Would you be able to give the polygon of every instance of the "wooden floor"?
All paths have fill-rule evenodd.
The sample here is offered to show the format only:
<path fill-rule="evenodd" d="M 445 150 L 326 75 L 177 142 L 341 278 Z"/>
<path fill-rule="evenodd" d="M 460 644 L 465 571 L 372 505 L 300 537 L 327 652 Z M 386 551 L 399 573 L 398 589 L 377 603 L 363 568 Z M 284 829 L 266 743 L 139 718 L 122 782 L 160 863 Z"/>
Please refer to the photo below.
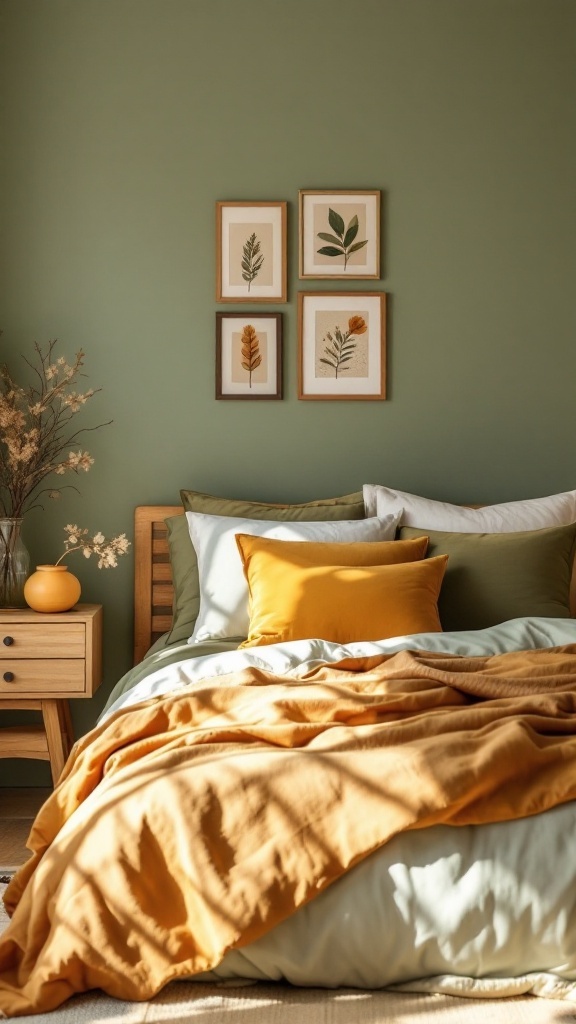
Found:
<path fill-rule="evenodd" d="M 22 788 L 10 789 L 0 788 L 0 872 L 17 868 L 27 860 L 30 854 L 25 845 L 33 820 L 39 808 L 51 792 L 49 788 Z"/>

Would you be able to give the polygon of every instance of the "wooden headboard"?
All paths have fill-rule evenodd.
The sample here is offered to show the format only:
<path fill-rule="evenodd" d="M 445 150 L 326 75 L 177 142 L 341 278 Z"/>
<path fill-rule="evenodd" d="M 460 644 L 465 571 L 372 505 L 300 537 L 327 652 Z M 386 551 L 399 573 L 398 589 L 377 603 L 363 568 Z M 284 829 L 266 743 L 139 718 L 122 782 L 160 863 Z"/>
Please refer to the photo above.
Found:
<path fill-rule="evenodd" d="M 152 644 L 161 634 L 170 630 L 172 622 L 173 588 L 165 518 L 183 514 L 183 506 L 140 506 L 135 508 L 134 539 L 135 573 L 134 617 L 134 664 L 140 662 Z"/>

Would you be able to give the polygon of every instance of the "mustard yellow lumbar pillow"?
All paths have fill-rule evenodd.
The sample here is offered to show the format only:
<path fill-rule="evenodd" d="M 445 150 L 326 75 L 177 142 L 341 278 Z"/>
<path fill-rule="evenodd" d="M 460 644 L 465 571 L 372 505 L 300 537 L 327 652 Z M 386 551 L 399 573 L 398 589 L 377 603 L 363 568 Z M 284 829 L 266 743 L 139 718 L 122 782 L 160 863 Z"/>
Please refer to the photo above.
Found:
<path fill-rule="evenodd" d="M 357 640 L 374 640 L 415 633 L 441 631 L 437 602 L 448 558 L 444 556 L 394 564 L 312 564 L 300 560 L 306 556 L 301 552 L 278 553 L 267 549 L 270 542 L 262 543 L 261 539 L 239 535 L 237 541 L 242 557 L 250 595 L 250 628 L 248 638 L 241 646 L 249 647 L 306 638 L 319 638 L 338 643 L 346 643 Z M 272 542 L 276 545 L 305 547 L 297 542 Z M 354 545 L 336 545 L 343 549 Z M 387 542 L 393 547 L 401 542 Z"/>
<path fill-rule="evenodd" d="M 313 566 L 354 565 L 381 565 L 415 561 L 425 558 L 428 548 L 428 536 L 419 536 L 404 540 L 339 542 L 335 541 L 295 541 L 281 540 L 244 533 L 237 533 L 236 540 L 242 560 L 245 574 L 253 556 L 263 553 L 287 565 Z"/>

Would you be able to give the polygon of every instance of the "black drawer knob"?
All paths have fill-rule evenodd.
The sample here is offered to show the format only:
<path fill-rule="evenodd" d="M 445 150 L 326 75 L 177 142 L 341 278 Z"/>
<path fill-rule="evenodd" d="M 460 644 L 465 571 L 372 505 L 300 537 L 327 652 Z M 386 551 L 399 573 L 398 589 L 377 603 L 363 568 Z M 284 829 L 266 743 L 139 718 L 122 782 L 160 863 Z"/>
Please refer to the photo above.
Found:
<path fill-rule="evenodd" d="M 3 638 L 3 642 L 5 646 L 11 646 L 14 642 L 14 638 L 11 636 L 6 636 Z"/>
<path fill-rule="evenodd" d="M 4 681 L 8 682 L 12 682 L 13 681 L 15 677 L 13 672 L 8 671 L 3 674 L 3 677 Z"/>

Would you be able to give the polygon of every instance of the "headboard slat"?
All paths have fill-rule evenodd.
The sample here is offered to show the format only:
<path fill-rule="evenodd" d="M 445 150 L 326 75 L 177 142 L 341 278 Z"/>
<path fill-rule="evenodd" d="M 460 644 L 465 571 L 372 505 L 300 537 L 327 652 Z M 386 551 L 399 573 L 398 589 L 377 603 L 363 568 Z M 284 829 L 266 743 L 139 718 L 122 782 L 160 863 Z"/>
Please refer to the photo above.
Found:
<path fill-rule="evenodd" d="M 173 589 L 165 518 L 183 514 L 183 506 L 138 506 L 135 510 L 134 550 L 135 554 L 134 641 L 134 664 L 142 660 L 149 648 L 161 634 L 170 630 L 172 622 Z"/>
<path fill-rule="evenodd" d="M 172 622 L 172 616 L 163 614 L 153 614 L 151 622 L 152 627 L 151 636 L 151 643 L 155 642 L 162 634 L 170 630 Z"/>
<path fill-rule="evenodd" d="M 153 583 L 168 582 L 171 586 L 172 580 L 171 566 L 169 561 L 161 562 L 154 561 L 152 565 L 152 577 Z"/>
<path fill-rule="evenodd" d="M 154 609 L 161 609 L 172 608 L 173 592 L 173 587 L 171 582 L 166 582 L 158 583 L 154 581 L 152 589 L 152 605 Z"/>

